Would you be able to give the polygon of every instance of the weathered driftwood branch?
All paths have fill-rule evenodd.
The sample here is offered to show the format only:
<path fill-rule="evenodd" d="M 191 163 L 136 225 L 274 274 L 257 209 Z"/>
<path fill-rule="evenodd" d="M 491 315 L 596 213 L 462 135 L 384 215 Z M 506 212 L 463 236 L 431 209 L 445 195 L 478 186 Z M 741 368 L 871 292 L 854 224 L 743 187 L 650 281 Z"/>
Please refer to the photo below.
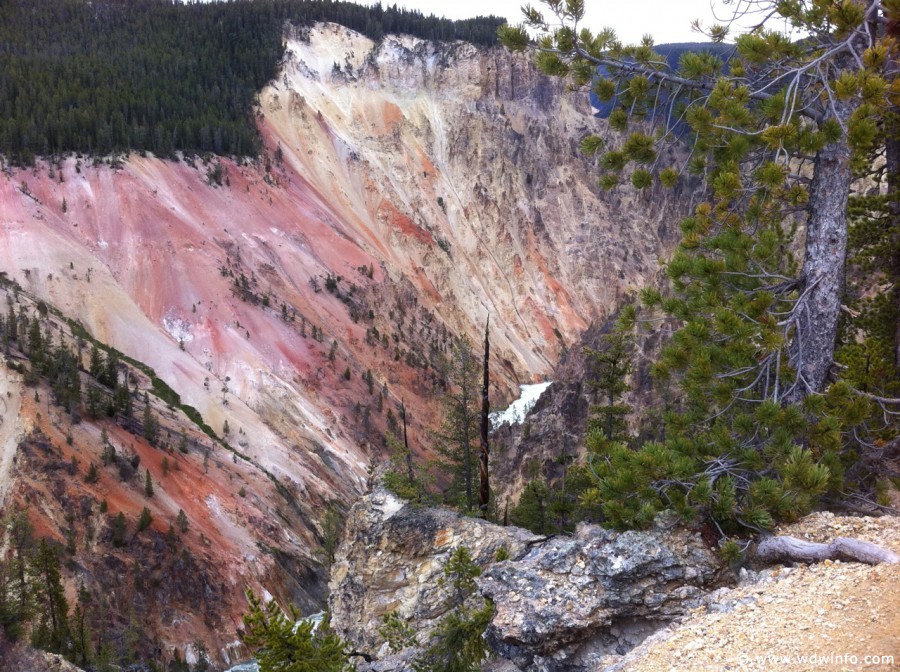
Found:
<path fill-rule="evenodd" d="M 764 561 L 772 562 L 785 560 L 799 562 L 816 562 L 828 559 L 835 560 L 848 560 L 871 564 L 887 563 L 892 564 L 900 564 L 900 555 L 890 550 L 864 540 L 840 537 L 827 544 L 810 542 L 787 536 L 773 536 L 761 540 L 756 550 L 756 557 Z"/>

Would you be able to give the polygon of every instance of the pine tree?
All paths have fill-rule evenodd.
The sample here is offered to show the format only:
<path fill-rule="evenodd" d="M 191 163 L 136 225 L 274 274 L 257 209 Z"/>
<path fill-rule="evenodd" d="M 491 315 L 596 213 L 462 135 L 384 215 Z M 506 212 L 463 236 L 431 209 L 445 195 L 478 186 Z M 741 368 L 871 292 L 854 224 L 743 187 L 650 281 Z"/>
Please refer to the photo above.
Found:
<path fill-rule="evenodd" d="M 340 536 L 344 526 L 345 517 L 336 504 L 332 504 L 328 508 L 322 521 L 322 545 L 316 554 L 318 559 L 322 564 L 326 571 L 329 572 L 335 560 L 335 554 L 340 540 Z"/>
<path fill-rule="evenodd" d="M 99 418 L 100 413 L 100 397 L 97 391 L 93 386 L 88 386 L 87 408 L 88 416 L 93 419 Z"/>
<path fill-rule="evenodd" d="M 549 511 L 551 495 L 550 489 L 543 480 L 533 480 L 528 482 L 522 492 L 516 505 L 509 513 L 509 520 L 514 525 L 525 528 L 537 534 L 549 534 L 555 531 L 551 520 Z"/>
<path fill-rule="evenodd" d="M 353 669 L 345 652 L 346 644 L 329 629 L 327 621 L 320 624 L 318 628 L 308 619 L 301 620 L 298 611 L 292 606 L 286 615 L 273 599 L 265 604 L 251 592 L 247 591 L 248 613 L 243 616 L 244 627 L 243 642 L 253 650 L 261 672 L 278 672 L 282 670 L 305 670 L 320 672 L 349 672 Z"/>
<path fill-rule="evenodd" d="M 68 605 L 62 584 L 59 559 L 56 547 L 51 545 L 46 539 L 41 539 L 31 565 L 33 576 L 33 588 L 36 598 L 38 618 L 32 634 L 32 643 L 35 647 L 58 653 L 65 651 L 69 640 Z"/>
<path fill-rule="evenodd" d="M 72 651 L 70 657 L 78 665 L 85 666 L 93 660 L 92 632 L 91 630 L 89 613 L 85 609 L 86 606 L 80 598 L 76 605 L 70 622 L 69 629 L 72 635 Z"/>
<path fill-rule="evenodd" d="M 414 457 L 409 443 L 408 432 L 408 418 L 407 409 L 405 404 L 405 400 L 401 399 L 400 414 L 402 425 L 402 431 L 403 447 L 402 452 L 405 463 L 407 480 L 410 485 L 414 484 L 416 479 L 414 465 Z"/>
<path fill-rule="evenodd" d="M 90 351 L 89 370 L 90 375 L 95 379 L 99 379 L 104 370 L 104 364 L 102 355 L 96 344 L 93 344 Z"/>
<path fill-rule="evenodd" d="M 143 433 L 148 442 L 152 446 L 156 446 L 159 438 L 159 423 L 152 409 L 146 394 L 145 399 L 143 417 Z"/>
<path fill-rule="evenodd" d="M 189 528 L 189 522 L 185 513 L 183 509 L 179 509 L 176 519 L 176 524 L 180 533 L 184 534 L 188 532 Z"/>
<path fill-rule="evenodd" d="M 429 488 L 430 480 L 416 468 L 411 451 L 408 445 L 398 439 L 392 432 L 388 431 L 384 438 L 390 454 L 390 468 L 384 473 L 383 482 L 385 487 L 399 497 L 413 502 L 424 503 L 430 501 Z"/>
<path fill-rule="evenodd" d="M 29 563 L 34 551 L 34 529 L 29 520 L 27 511 L 19 511 L 8 514 L 2 521 L 2 541 L 10 546 L 11 554 L 6 561 L 0 559 L 0 621 L 10 639 L 15 639 L 22 634 L 26 623 L 31 619 L 35 611 L 35 601 L 29 578 Z"/>
<path fill-rule="evenodd" d="M 416 645 L 416 631 L 408 622 L 402 619 L 396 611 L 392 611 L 387 613 L 382 614 L 382 625 L 378 629 L 378 634 L 384 639 L 392 653 L 396 653 Z"/>
<path fill-rule="evenodd" d="M 839 351 L 836 359 L 846 368 L 843 376 L 861 391 L 887 397 L 900 397 L 900 331 L 897 327 L 900 322 L 900 247 L 897 237 L 898 214 L 896 210 L 900 195 L 894 192 L 875 195 L 869 194 L 852 196 L 850 200 L 850 217 L 848 279 L 844 300 L 846 309 L 839 334 Z"/>
<path fill-rule="evenodd" d="M 443 402 L 443 423 L 434 436 L 437 443 L 437 449 L 442 458 L 438 466 L 452 478 L 445 497 L 447 502 L 468 511 L 474 511 L 477 503 L 476 488 L 477 479 L 479 411 L 478 381 L 480 368 L 468 341 L 463 338 L 455 340 L 449 359 L 443 368 L 447 383 L 447 390 Z"/>
<path fill-rule="evenodd" d="M 95 464 L 92 462 L 85 477 L 85 482 L 91 484 L 95 483 L 99 480 L 99 476 L 98 471 Z"/>
<path fill-rule="evenodd" d="M 631 354 L 632 344 L 625 325 L 620 323 L 613 323 L 607 333 L 603 335 L 599 349 L 585 348 L 588 371 L 587 384 L 599 401 L 591 406 L 592 416 L 588 431 L 595 430 L 601 431 L 607 441 L 620 440 L 624 437 L 626 426 L 625 418 L 632 409 L 621 402 L 621 397 L 629 388 L 628 379 L 632 366 Z"/>
<path fill-rule="evenodd" d="M 40 322 L 36 315 L 29 321 L 28 340 L 28 355 L 34 366 L 40 369 L 44 362 L 45 352 L 43 335 L 42 337 Z"/>
<path fill-rule="evenodd" d="M 120 511 L 113 519 L 111 526 L 111 539 L 113 546 L 118 548 L 124 546 L 126 542 L 127 525 L 124 513 Z"/>
<path fill-rule="evenodd" d="M 0 558 L 0 626 L 9 640 L 14 641 L 20 637 L 24 626 L 24 620 L 23 615 L 20 611 L 15 592 L 15 577 L 10 562 Z"/>
<path fill-rule="evenodd" d="M 145 496 L 149 497 L 153 497 L 154 491 L 152 477 L 148 468 L 145 472 L 145 477 L 144 490 Z"/>
<path fill-rule="evenodd" d="M 642 293 L 643 309 L 660 309 L 679 325 L 654 368 L 657 379 L 674 381 L 681 393 L 677 405 L 666 414 L 666 440 L 646 443 L 636 451 L 617 441 L 605 446 L 593 495 L 609 521 L 618 526 L 647 525 L 661 508 L 673 508 L 687 518 L 708 514 L 725 529 L 770 527 L 774 520 L 802 515 L 825 493 L 842 491 L 844 468 L 860 445 L 856 431 L 876 410 L 872 402 L 888 403 L 833 377 L 835 346 L 844 289 L 849 197 L 854 177 L 873 165 L 893 77 L 887 66 L 895 55 L 896 43 L 884 37 L 883 19 L 896 16 L 899 8 L 871 0 L 850 3 L 812 2 L 762 2 L 758 8 L 766 23 L 784 19 L 811 37 L 798 42 L 764 26 L 738 37 L 727 64 L 712 50 L 682 53 L 672 65 L 648 40 L 634 47 L 623 46 L 609 29 L 596 34 L 582 28 L 583 4 L 547 2 L 554 27 L 534 8 L 526 8 L 526 25 L 538 33 L 534 41 L 524 27 L 503 27 L 500 41 L 518 51 L 534 45 L 536 64 L 546 73 L 567 78 L 577 86 L 591 84 L 595 95 L 612 107 L 607 125 L 628 135 L 615 149 L 600 134 L 586 137 L 581 148 L 600 157 L 602 186 L 612 188 L 625 176 L 636 189 L 673 188 L 687 171 L 703 177 L 706 193 L 692 216 L 682 222 L 682 243 L 667 266 L 669 287 Z M 688 163 L 673 162 L 665 147 L 682 140 L 691 146 Z M 806 231 L 803 258 L 796 258 L 798 221 Z M 715 41 L 723 41 L 728 29 L 716 25 L 708 31 Z"/>
<path fill-rule="evenodd" d="M 118 354 L 113 350 L 108 353 L 106 359 L 104 369 L 99 379 L 102 384 L 115 391 L 118 387 L 118 375 L 119 361 Z"/>
<path fill-rule="evenodd" d="M 482 517 L 487 518 L 489 505 L 491 500 L 490 487 L 489 460 L 490 455 L 489 440 L 490 421 L 489 416 L 490 409 L 489 394 L 489 367 L 490 355 L 489 320 L 485 328 L 482 372 L 483 378 L 481 396 L 481 402 L 479 432 L 480 445 L 479 454 L 479 510 Z"/>
<path fill-rule="evenodd" d="M 481 662 L 491 654 L 483 635 L 494 613 L 493 606 L 489 601 L 473 599 L 475 591 L 475 578 L 482 573 L 465 546 L 459 546 L 450 556 L 445 566 L 441 584 L 449 589 L 449 597 L 446 605 L 448 612 L 433 631 L 427 647 L 414 661 L 413 668 L 416 672 L 476 672 L 481 669 Z"/>
<path fill-rule="evenodd" d="M 138 532 L 141 532 L 147 529 L 152 523 L 152 515 L 150 511 L 147 507 L 143 507 L 139 518 L 138 525 Z"/>

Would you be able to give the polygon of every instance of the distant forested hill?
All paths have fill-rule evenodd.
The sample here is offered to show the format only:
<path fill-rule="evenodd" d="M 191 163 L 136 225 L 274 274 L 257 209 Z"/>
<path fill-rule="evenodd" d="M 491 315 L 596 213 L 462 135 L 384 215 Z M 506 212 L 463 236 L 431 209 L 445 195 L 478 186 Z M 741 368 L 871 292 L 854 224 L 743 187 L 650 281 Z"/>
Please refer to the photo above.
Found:
<path fill-rule="evenodd" d="M 480 45 L 493 45 L 502 19 L 492 16 L 457 22 L 405 10 L 326 0 L 235 0 L 228 2 L 186 4 L 159 0 L 0 0 L 0 151 L 11 163 L 29 165 L 35 156 L 74 152 L 103 155 L 118 151 L 145 150 L 168 157 L 178 150 L 233 155 L 255 155 L 260 142 L 251 111 L 256 93 L 274 76 L 283 51 L 281 38 L 285 19 L 302 26 L 318 21 L 335 21 L 377 40 L 387 33 L 403 33 L 434 40 L 463 39 Z"/>

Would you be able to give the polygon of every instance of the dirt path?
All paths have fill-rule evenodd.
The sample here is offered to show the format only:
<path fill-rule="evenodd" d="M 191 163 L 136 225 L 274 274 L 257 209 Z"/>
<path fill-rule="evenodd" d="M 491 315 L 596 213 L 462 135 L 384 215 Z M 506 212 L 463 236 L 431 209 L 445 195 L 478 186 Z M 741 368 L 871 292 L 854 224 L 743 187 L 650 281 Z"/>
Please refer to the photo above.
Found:
<path fill-rule="evenodd" d="M 751 670 L 900 670 L 900 565 L 869 566 L 860 564 L 828 561 L 817 565 L 775 568 L 760 573 L 761 580 L 727 592 L 711 605 L 697 610 L 680 624 L 656 635 L 609 669 L 624 672 Z M 900 517 L 849 518 L 819 512 L 782 531 L 786 534 L 815 541 L 829 541 L 838 536 L 851 536 L 869 540 L 900 552 Z"/>
<path fill-rule="evenodd" d="M 21 393 L 22 387 L 19 376 L 8 369 L 4 366 L 0 366 L 0 508 L 2 508 L 10 481 L 14 457 L 23 432 L 20 419 Z"/>

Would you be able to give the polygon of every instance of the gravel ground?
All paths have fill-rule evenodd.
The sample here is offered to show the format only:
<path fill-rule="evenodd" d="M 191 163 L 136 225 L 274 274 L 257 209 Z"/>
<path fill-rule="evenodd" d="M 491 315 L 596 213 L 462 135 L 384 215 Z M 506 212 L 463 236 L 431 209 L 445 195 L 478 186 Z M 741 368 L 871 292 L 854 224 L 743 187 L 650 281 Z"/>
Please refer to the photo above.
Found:
<path fill-rule="evenodd" d="M 817 565 L 777 566 L 757 573 L 745 572 L 738 588 L 717 591 L 706 606 L 694 611 L 680 623 L 656 634 L 621 660 L 609 660 L 608 671 L 626 672 L 750 670 L 900 670 L 900 565 L 869 566 L 856 563 L 826 561 Z M 839 536 L 856 537 L 900 551 L 900 517 L 865 518 L 841 517 L 828 513 L 816 513 L 793 525 L 783 527 L 777 532 L 817 542 L 827 542 Z"/>

